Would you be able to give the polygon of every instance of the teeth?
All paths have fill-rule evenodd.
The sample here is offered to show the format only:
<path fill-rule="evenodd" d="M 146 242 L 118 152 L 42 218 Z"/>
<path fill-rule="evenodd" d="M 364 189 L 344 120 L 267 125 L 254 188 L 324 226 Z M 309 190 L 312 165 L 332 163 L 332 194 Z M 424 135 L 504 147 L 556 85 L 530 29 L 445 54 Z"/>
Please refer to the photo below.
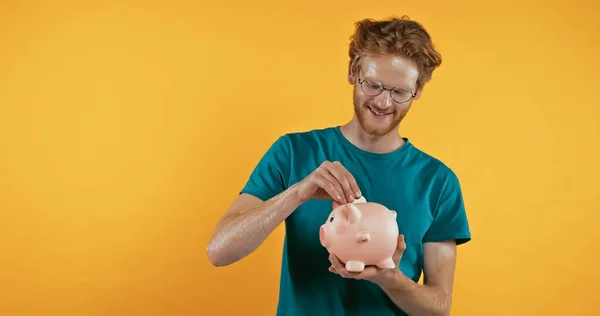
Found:
<path fill-rule="evenodd" d="M 377 115 L 378 115 L 382 116 L 388 114 L 384 112 L 379 112 L 371 108 L 370 109 L 371 111 Z"/>

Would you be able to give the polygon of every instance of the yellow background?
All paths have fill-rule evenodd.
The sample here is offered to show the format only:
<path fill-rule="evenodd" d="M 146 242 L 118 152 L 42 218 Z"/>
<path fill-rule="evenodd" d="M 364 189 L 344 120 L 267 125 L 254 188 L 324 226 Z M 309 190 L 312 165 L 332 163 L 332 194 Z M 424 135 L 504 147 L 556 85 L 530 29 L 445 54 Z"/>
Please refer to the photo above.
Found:
<path fill-rule="evenodd" d="M 280 227 L 256 252 L 234 265 L 216 269 L 209 264 L 205 249 L 217 221 L 225 211 L 268 146 L 283 133 L 343 124 L 352 117 L 351 88 L 346 82 L 348 40 L 357 19 L 407 14 L 427 26 L 444 61 L 401 127 L 401 134 L 452 167 L 461 179 L 474 240 L 459 250 L 452 315 L 599 315 L 598 291 L 600 195 L 599 117 L 600 29 L 598 1 L 583 2 L 523 0 L 519 1 L 362 1 L 228 1 L 217 5 L 215 1 L 96 1 L 2 1 L 0 14 L 0 315 L 198 315 L 275 314 L 284 228 Z"/>

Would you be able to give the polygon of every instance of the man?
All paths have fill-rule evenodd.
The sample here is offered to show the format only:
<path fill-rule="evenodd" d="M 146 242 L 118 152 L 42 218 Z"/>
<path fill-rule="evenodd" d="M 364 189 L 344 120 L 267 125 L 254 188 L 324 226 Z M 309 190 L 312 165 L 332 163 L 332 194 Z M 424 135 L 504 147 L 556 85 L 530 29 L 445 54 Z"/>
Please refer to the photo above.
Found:
<path fill-rule="evenodd" d="M 449 315 L 456 259 L 456 245 L 469 241 L 471 237 L 458 178 L 448 166 L 416 148 L 408 139 L 399 135 L 398 128 L 414 101 L 421 96 L 425 83 L 430 80 L 433 70 L 441 64 L 441 57 L 434 48 L 427 32 L 419 23 L 404 17 L 382 21 L 366 20 L 358 22 L 350 46 L 348 80 L 354 87 L 354 118 L 345 125 L 285 135 L 279 138 L 260 160 L 240 194 L 218 224 L 207 249 L 212 265 L 223 266 L 238 261 L 255 250 L 280 223 L 285 222 L 286 234 L 283 252 L 278 315 Z M 380 203 L 397 212 L 397 221 L 400 232 L 397 250 L 393 258 L 397 268 L 383 270 L 370 265 L 361 273 L 349 273 L 336 257 L 330 256 L 319 240 L 319 229 L 334 206 L 351 202 L 362 196 L 368 201 Z M 417 284 L 422 271 L 424 275 L 424 285 Z"/>

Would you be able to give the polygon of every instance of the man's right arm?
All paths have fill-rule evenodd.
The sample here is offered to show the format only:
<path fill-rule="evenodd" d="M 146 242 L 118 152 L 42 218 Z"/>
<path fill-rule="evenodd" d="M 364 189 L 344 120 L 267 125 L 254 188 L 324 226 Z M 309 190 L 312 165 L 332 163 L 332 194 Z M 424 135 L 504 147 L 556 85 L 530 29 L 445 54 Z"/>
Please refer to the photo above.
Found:
<path fill-rule="evenodd" d="M 350 202 L 362 196 L 353 176 L 338 162 L 325 161 L 320 166 L 304 179 L 264 202 L 259 198 L 247 193 L 240 194 L 230 208 L 218 223 L 207 249 L 208 258 L 214 266 L 224 266 L 235 262 L 243 258 L 255 250 L 279 224 L 283 222 L 291 213 L 303 203 L 311 199 L 332 200 L 334 205 L 338 205 Z"/>
<path fill-rule="evenodd" d="M 215 266 L 225 266 L 244 258 L 260 246 L 269 235 L 281 223 L 302 203 L 296 192 L 295 185 L 268 200 L 263 201 L 252 195 L 245 193 L 241 193 L 218 223 L 207 248 L 207 252 L 210 262 Z"/>

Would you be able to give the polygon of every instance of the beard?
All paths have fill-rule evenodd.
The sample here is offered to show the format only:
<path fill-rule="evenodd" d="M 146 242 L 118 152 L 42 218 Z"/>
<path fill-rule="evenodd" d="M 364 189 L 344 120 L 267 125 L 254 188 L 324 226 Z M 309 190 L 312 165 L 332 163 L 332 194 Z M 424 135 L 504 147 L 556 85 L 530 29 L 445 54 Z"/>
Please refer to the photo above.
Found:
<path fill-rule="evenodd" d="M 371 101 L 362 101 L 355 94 L 353 100 L 355 114 L 363 130 L 367 133 L 374 136 L 381 136 L 386 135 L 396 130 L 409 109 L 402 109 L 394 108 L 387 118 L 380 120 L 376 119 L 369 108 L 378 109 Z"/>

